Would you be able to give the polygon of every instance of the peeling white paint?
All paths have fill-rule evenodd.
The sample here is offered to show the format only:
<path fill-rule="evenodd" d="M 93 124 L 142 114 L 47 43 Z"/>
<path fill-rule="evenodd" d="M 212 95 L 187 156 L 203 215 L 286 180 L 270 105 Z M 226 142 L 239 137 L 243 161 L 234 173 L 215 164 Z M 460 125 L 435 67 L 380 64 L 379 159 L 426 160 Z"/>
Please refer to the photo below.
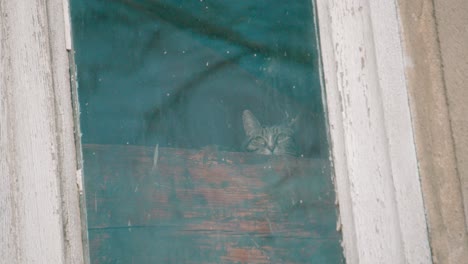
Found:
<path fill-rule="evenodd" d="M 71 38 L 72 40 L 71 33 L 72 35 L 71 28 L 71 22 L 69 10 L 69 4 L 68 0 L 62 0 L 63 12 L 64 18 L 65 36 L 65 46 L 68 51 L 71 51 L 72 47 Z"/>
<path fill-rule="evenodd" d="M 323 1 L 317 1 L 325 82 L 326 98 L 328 109 L 335 174 L 343 234 L 343 242 L 347 263 L 431 263 L 431 259 L 425 220 L 408 102 L 402 50 L 399 32 L 399 24 L 394 0 L 375 1 L 365 0 L 353 1 L 349 0 Z"/>
<path fill-rule="evenodd" d="M 68 57 L 66 52 L 63 7 L 63 0 L 35 1 L 20 1 L 0 0 L 1 11 L 0 22 L 0 158 L 0 249 L 1 263 L 83 263 L 83 251 L 76 179 L 76 164 L 71 103 Z"/>
<path fill-rule="evenodd" d="M 83 176 L 82 169 L 78 169 L 76 172 L 76 182 L 78 187 L 78 191 L 81 193 L 79 194 L 83 194 L 84 189 L 83 188 Z"/>

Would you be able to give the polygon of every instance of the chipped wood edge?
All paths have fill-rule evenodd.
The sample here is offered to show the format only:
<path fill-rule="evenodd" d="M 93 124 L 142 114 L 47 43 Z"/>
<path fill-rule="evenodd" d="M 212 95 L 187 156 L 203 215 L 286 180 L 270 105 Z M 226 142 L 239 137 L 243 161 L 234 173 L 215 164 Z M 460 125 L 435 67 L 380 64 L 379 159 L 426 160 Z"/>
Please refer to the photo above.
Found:
<path fill-rule="evenodd" d="M 317 0 L 317 4 L 324 75 L 336 184 L 343 234 L 343 244 L 347 263 L 432 263 L 431 258 L 414 141 L 408 100 L 400 32 L 395 0 L 376 1 L 364 0 L 355 1 L 347 0 L 333 1 Z"/>
<path fill-rule="evenodd" d="M 324 98 L 328 121 L 328 131 L 330 135 L 330 146 L 332 150 L 332 159 L 336 192 L 337 202 L 339 201 L 339 211 L 337 229 L 341 229 L 343 238 L 342 245 L 347 263 L 359 263 L 358 252 L 356 241 L 356 235 L 350 193 L 350 185 L 346 163 L 346 155 L 344 139 L 343 117 L 341 115 L 343 110 L 339 100 L 339 96 L 337 78 L 332 75 L 337 71 L 335 61 L 334 46 L 332 36 L 332 26 L 328 6 L 328 2 L 324 0 L 315 0 L 315 7 L 317 15 L 319 42 L 321 53 L 321 59 L 323 87 Z"/>
<path fill-rule="evenodd" d="M 0 0 L 0 38 L 1 42 L 0 57 L 0 79 L 1 83 L 0 96 L 0 208 L 2 212 L 0 219 L 0 254 L 4 263 L 83 263 L 83 250 L 79 204 L 79 195 L 76 182 L 76 161 L 74 135 L 74 122 L 71 102 L 69 68 L 65 30 L 63 0 L 37 1 L 18 1 Z"/>

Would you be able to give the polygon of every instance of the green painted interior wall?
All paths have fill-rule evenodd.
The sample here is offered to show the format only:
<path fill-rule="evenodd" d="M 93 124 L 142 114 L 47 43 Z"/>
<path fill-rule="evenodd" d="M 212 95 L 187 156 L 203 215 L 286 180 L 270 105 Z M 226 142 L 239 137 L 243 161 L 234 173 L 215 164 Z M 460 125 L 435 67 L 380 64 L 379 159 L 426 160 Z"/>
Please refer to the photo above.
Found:
<path fill-rule="evenodd" d="M 71 0 L 75 60 L 77 65 L 81 128 L 83 132 L 85 184 L 87 200 L 91 258 L 93 263 L 343 263 L 339 232 L 335 231 L 336 217 L 329 165 L 326 129 L 321 93 L 318 49 L 316 45 L 312 2 L 268 0 L 247 1 L 129 0 Z M 242 125 L 242 111 L 249 108 L 263 124 L 274 125 L 296 117 L 300 120 L 296 137 L 299 157 L 267 157 L 241 152 L 245 136 Z M 158 170 L 152 171 L 155 145 L 160 148 Z M 275 225 L 282 226 L 281 232 L 273 232 Z M 231 201 L 238 194 L 239 200 Z"/>

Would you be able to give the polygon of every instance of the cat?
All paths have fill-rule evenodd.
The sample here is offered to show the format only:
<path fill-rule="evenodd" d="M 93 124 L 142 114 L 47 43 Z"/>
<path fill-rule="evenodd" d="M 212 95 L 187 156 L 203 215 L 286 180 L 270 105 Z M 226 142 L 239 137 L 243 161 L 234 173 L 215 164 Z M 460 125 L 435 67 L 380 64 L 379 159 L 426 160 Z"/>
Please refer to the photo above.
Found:
<path fill-rule="evenodd" d="M 297 118 L 295 118 L 286 123 L 270 126 L 262 126 L 258 120 L 250 110 L 244 110 L 242 117 L 244 129 L 247 138 L 244 144 L 244 151 L 267 155 L 286 155 L 297 156 L 297 148 L 294 137 L 297 127 Z"/>

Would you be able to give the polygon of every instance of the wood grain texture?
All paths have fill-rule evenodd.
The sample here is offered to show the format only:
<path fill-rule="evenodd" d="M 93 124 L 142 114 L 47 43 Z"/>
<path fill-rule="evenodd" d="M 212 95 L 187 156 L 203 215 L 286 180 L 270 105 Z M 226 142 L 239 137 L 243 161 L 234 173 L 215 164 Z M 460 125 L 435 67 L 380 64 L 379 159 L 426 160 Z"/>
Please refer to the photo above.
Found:
<path fill-rule="evenodd" d="M 256 154 L 160 148 L 157 170 L 153 172 L 153 149 L 144 147 L 97 145 L 84 145 L 85 174 L 91 259 L 95 263 L 318 263 L 342 263 L 342 250 L 340 244 L 340 235 L 336 230 L 336 209 L 334 203 L 334 194 L 327 161 L 302 158 L 264 156 Z"/>
<path fill-rule="evenodd" d="M 75 174 L 75 152 L 73 140 L 73 124 L 69 91 L 68 62 L 64 46 L 63 15 L 62 1 L 43 1 L 2 1 L 0 3 L 0 23 L 1 27 L 0 102 L 0 154 L 1 158 L 0 169 L 0 254 L 2 263 L 83 263 L 83 257 L 80 230 Z"/>
<path fill-rule="evenodd" d="M 402 50 L 395 1 L 391 0 L 377 2 L 362 0 L 358 1 L 317 1 L 318 10 L 327 99 L 338 195 L 343 229 L 344 244 L 348 263 L 431 263 L 423 206 L 408 102 Z"/>

